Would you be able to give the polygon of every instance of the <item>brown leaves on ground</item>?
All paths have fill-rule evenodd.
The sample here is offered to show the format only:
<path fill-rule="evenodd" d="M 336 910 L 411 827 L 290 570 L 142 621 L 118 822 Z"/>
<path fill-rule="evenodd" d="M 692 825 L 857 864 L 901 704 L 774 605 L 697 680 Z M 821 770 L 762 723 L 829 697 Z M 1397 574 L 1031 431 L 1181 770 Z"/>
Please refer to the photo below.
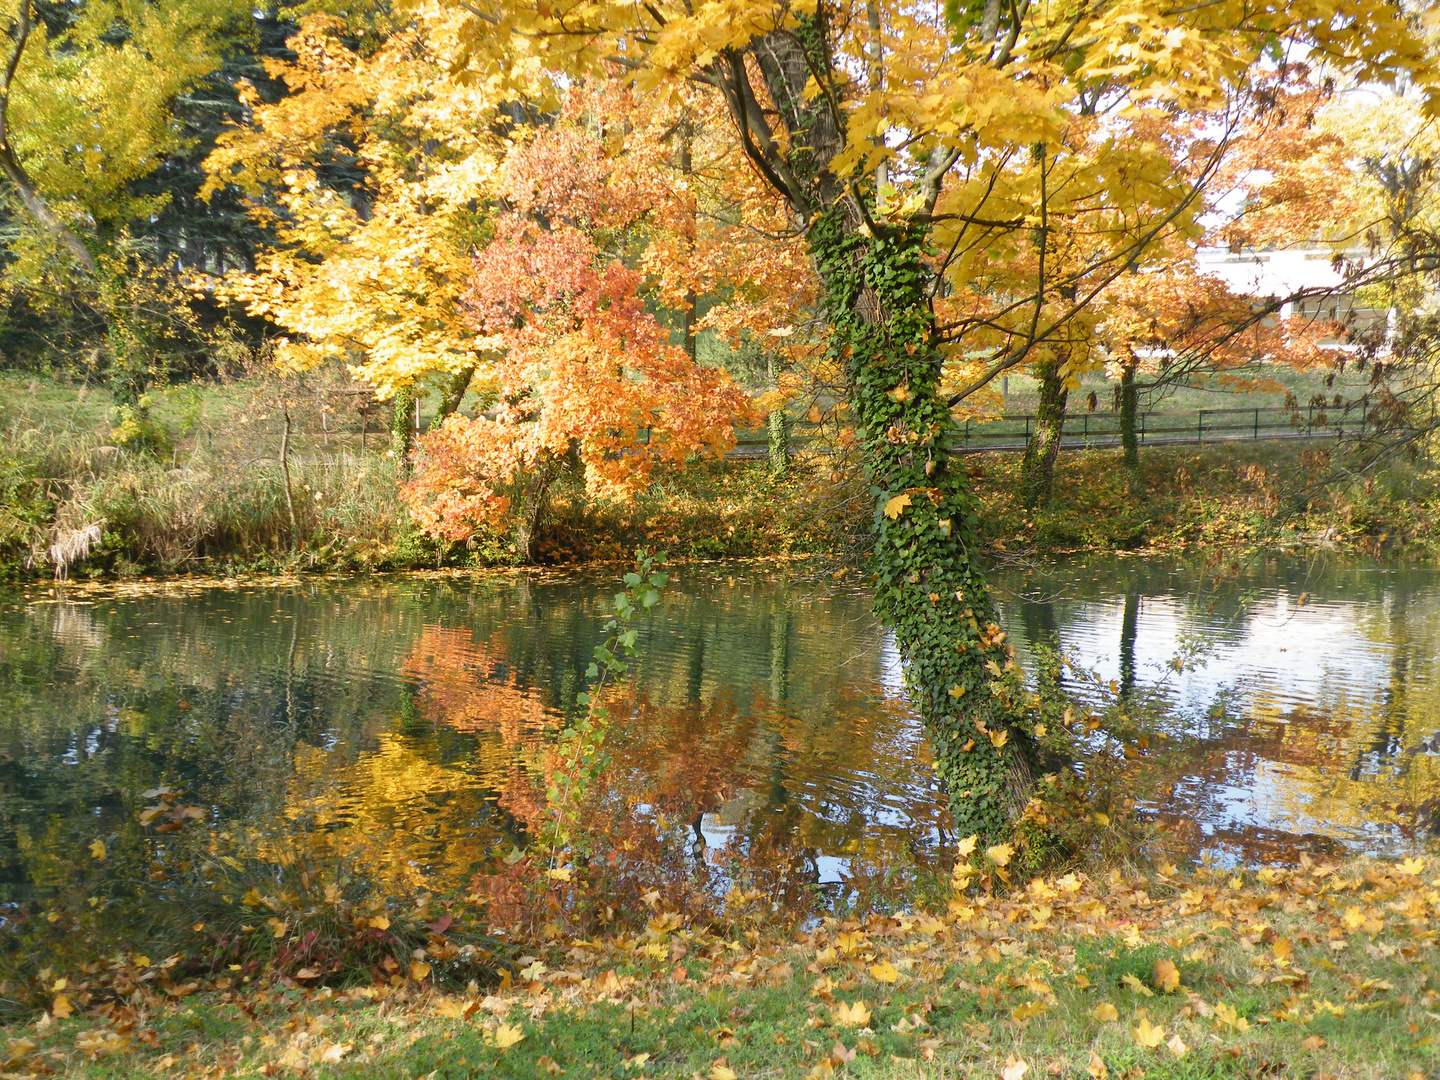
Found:
<path fill-rule="evenodd" d="M 1078 1019 L 1087 1039 L 1122 1040 L 1149 1058 L 1175 1061 L 1294 1025 L 1293 1051 L 1317 1055 L 1332 1043 L 1307 1028 L 1315 1020 L 1330 1022 L 1389 1001 L 1422 1015 L 1440 1013 L 1440 991 L 1428 983 L 1402 1002 L 1390 981 L 1364 963 L 1422 964 L 1440 938 L 1440 869 L 1412 859 L 1406 863 L 1314 864 L 1263 870 L 1252 876 L 1182 875 L 1166 866 L 1151 880 L 1076 873 L 1028 881 L 1003 892 L 976 870 L 954 880 L 984 880 L 985 888 L 965 888 L 952 895 L 943 914 L 907 913 L 826 919 L 806 934 L 738 934 L 719 921 L 698 925 L 656 903 L 647 928 L 590 938 L 560 934 L 528 944 L 516 980 L 490 992 L 445 993 L 432 986 L 430 965 L 416 959 L 407 979 L 387 977 L 343 992 L 277 980 L 264 987 L 219 987 L 218 981 L 197 988 L 248 1010 L 267 1000 L 298 1010 L 326 1002 L 387 1002 L 387 1012 L 476 1025 L 493 1053 L 510 1051 L 551 1014 L 672 995 L 738 994 L 807 979 L 809 1009 L 796 1019 L 822 1058 L 809 1057 L 811 1074 L 827 1076 L 852 1064 L 856 1056 L 882 1053 L 874 1039 L 908 1035 L 919 1058 L 931 1060 L 947 1036 L 927 1021 L 931 1002 L 950 990 L 973 995 L 1009 1032 Z M 127 1007 L 96 991 L 94 975 L 46 973 L 49 1006 L 34 1039 L 10 1039 L 6 1068 L 28 1067 L 37 1045 L 74 1023 L 73 1050 L 91 1060 L 122 1055 L 145 1043 Z M 296 1028 L 265 1033 L 275 1064 L 313 1065 L 356 1058 L 369 1049 L 298 1021 Z M 1159 950 L 1140 977 L 1081 964 L 1078 946 L 1098 941 L 1117 959 L 1144 948 Z M 170 1001 L 166 969 L 155 965 L 157 988 L 126 982 L 152 1008 L 185 1008 Z M 1243 972 L 1249 988 L 1206 974 L 1222 953 Z M 1018 1053 L 993 1065 L 1002 1077 L 1038 1074 Z M 1331 1001 L 1308 989 L 1320 969 L 1345 989 Z M 1013 860 L 1011 852 L 971 848 L 991 868 Z M 1068 1065 L 1104 1080 L 1110 1073 L 1102 1058 Z M 1058 1009 L 1061 987 L 1083 1004 Z M 736 1031 L 722 1029 L 720 1046 L 738 1045 Z M 1270 1004 L 1256 1008 L 1257 992 L 1272 987 Z M 711 1069 L 712 1078 L 734 1068 L 722 1060 Z"/>

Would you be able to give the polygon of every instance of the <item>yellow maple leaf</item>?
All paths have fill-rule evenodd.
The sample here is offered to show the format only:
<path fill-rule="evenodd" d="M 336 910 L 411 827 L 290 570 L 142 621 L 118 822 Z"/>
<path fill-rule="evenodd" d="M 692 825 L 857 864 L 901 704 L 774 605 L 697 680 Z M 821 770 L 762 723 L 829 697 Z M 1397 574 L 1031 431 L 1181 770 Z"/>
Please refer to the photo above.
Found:
<path fill-rule="evenodd" d="M 1398 873 L 1409 876 L 1417 876 L 1422 873 L 1425 867 L 1425 860 L 1418 857 L 1414 857 L 1405 860 L 1398 864 L 1395 869 Z"/>
<path fill-rule="evenodd" d="M 1162 1026 L 1151 1024 L 1148 1018 L 1142 1017 L 1137 1027 L 1133 1029 L 1134 1039 L 1139 1046 L 1151 1049 L 1158 1047 L 1164 1040 L 1165 1031 Z"/>
<path fill-rule="evenodd" d="M 495 1033 L 495 1043 L 498 1048 L 504 1050 L 516 1044 L 526 1038 L 519 1025 L 500 1024 Z"/>
<path fill-rule="evenodd" d="M 728 1065 L 717 1062 L 711 1069 L 709 1074 L 710 1080 L 736 1080 L 737 1075 Z"/>
<path fill-rule="evenodd" d="M 1006 867 L 1013 857 L 1015 849 L 1013 845 L 1007 843 L 992 846 L 986 849 L 986 857 L 997 866 Z"/>
<path fill-rule="evenodd" d="M 390 921 L 386 916 L 382 915 L 372 916 L 368 921 L 370 927 L 379 930 L 388 930 L 390 926 Z"/>
<path fill-rule="evenodd" d="M 898 519 L 907 507 L 911 506 L 911 496 L 907 493 L 892 497 L 886 504 L 883 512 L 886 517 L 892 520 Z"/>
<path fill-rule="evenodd" d="M 1108 1080 L 1109 1075 L 1107 1066 L 1097 1053 L 1092 1050 L 1090 1053 L 1090 1060 L 1087 1069 L 1088 1074 L 1095 1080 Z"/>
<path fill-rule="evenodd" d="M 1172 993 L 1179 989 L 1180 982 L 1180 975 L 1178 969 L 1174 963 L 1167 959 L 1159 959 L 1155 964 L 1153 976 L 1154 985 L 1166 993 Z"/>
<path fill-rule="evenodd" d="M 1003 748 L 1008 743 L 1008 731 L 1003 731 L 997 732 L 992 730 L 987 733 L 994 748 L 998 750 Z"/>
<path fill-rule="evenodd" d="M 1166 1045 L 1172 1055 L 1178 1059 L 1183 1058 L 1187 1053 L 1189 1048 L 1183 1041 L 1177 1032 L 1168 1041 Z"/>
<path fill-rule="evenodd" d="M 869 972 L 876 981 L 883 983 L 893 983 L 897 981 L 899 973 L 889 961 L 883 960 L 878 963 L 869 967 Z"/>
<path fill-rule="evenodd" d="M 973 834 L 961 840 L 957 846 L 957 854 L 962 857 L 972 854 L 976 848 L 978 841 L 978 836 Z"/>
<path fill-rule="evenodd" d="M 1287 963 L 1293 955 L 1293 945 L 1288 938 L 1282 938 L 1276 940 L 1272 946 L 1272 952 L 1278 962 L 1283 963 Z"/>
<path fill-rule="evenodd" d="M 1136 992 L 1148 997 L 1154 997 L 1153 992 L 1133 974 L 1127 973 L 1122 978 L 1122 982 Z"/>
<path fill-rule="evenodd" d="M 1214 1008 L 1214 1015 L 1218 1023 L 1228 1026 L 1237 1032 L 1245 1032 L 1250 1026 L 1248 1020 L 1240 1016 L 1233 1007 L 1220 1001 Z"/>
<path fill-rule="evenodd" d="M 410 973 L 412 978 L 417 982 L 421 982 L 430 975 L 431 967 L 429 964 L 422 961 L 412 961 L 410 965 Z"/>
<path fill-rule="evenodd" d="M 871 1015 L 870 1010 L 863 1000 L 850 1004 L 841 1003 L 836 1005 L 833 1011 L 835 1022 L 848 1027 L 863 1027 L 868 1025 Z"/>
<path fill-rule="evenodd" d="M 104 860 L 106 856 L 107 850 L 105 843 L 101 840 L 97 839 L 89 845 L 89 850 L 92 857 L 97 860 Z"/>
<path fill-rule="evenodd" d="M 966 688 L 962 685 L 956 684 L 949 689 L 948 694 L 950 698 L 957 700 L 966 693 Z"/>
<path fill-rule="evenodd" d="M 1022 1059 L 1018 1059 L 1014 1055 L 1010 1055 L 1001 1071 L 1001 1080 L 1022 1080 L 1022 1078 L 1029 1069 L 1028 1063 Z"/>
<path fill-rule="evenodd" d="M 1112 1003 L 1106 1002 L 1102 1002 L 1090 1010 L 1090 1015 L 1098 1021 L 1107 1023 L 1116 1022 L 1119 1018 L 1119 1014 L 1117 1009 Z"/>
<path fill-rule="evenodd" d="M 1012 1010 L 1012 1016 L 1016 1021 L 1023 1022 L 1043 1014 L 1047 1009 L 1046 1003 L 1042 1000 L 1037 999 L 1023 1003 Z"/>
<path fill-rule="evenodd" d="M 72 1015 L 73 1009 L 70 999 L 65 994 L 60 994 L 53 999 L 51 1011 L 53 1016 L 58 1019 L 65 1019 Z"/>

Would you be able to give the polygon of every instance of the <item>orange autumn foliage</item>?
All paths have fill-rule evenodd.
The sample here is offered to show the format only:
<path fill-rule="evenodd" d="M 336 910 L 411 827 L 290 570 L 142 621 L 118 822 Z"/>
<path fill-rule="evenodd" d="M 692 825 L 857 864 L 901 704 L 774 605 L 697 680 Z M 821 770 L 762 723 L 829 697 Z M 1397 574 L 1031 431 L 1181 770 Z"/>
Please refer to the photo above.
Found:
<path fill-rule="evenodd" d="M 696 362 L 646 307 L 647 276 L 617 256 L 625 244 L 685 234 L 695 217 L 691 196 L 667 170 L 668 151 L 652 133 L 629 138 L 625 154 L 613 154 L 576 105 L 595 106 L 598 97 L 577 92 L 561 124 L 536 132 L 512 151 L 499 172 L 493 239 L 476 252 L 464 301 L 467 321 L 496 359 L 490 376 L 499 398 L 493 408 L 476 417 L 454 415 L 422 441 L 417 474 L 403 492 L 416 520 L 429 533 L 452 540 L 465 540 L 481 529 L 501 529 L 519 497 L 533 510 L 562 460 L 573 451 L 583 467 L 586 488 L 592 495 L 623 500 L 643 488 L 659 462 L 680 464 L 693 455 L 721 456 L 733 444 L 735 424 L 754 421 L 750 397 L 723 372 Z"/>

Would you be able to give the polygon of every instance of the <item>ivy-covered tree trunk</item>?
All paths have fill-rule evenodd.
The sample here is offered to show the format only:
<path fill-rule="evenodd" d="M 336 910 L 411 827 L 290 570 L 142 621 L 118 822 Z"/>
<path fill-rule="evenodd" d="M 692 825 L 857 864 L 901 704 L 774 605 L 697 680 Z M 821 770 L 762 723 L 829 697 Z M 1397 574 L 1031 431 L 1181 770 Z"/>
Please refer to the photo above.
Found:
<path fill-rule="evenodd" d="M 534 562 L 536 555 L 536 547 L 549 506 L 549 497 L 552 484 L 561 471 L 565 459 L 546 453 L 531 471 L 528 480 L 521 489 L 516 507 L 514 534 L 515 553 L 524 564 Z"/>
<path fill-rule="evenodd" d="M 461 370 L 453 375 L 436 412 L 427 430 L 432 432 L 438 430 L 447 418 L 457 411 L 474 378 L 476 367 L 472 365 Z"/>
<path fill-rule="evenodd" d="M 1143 497 L 1143 489 L 1140 478 L 1140 466 L 1138 450 L 1137 417 L 1138 411 L 1138 389 L 1135 384 L 1135 368 L 1128 365 L 1123 369 L 1119 391 L 1119 423 L 1124 467 L 1131 497 Z"/>
<path fill-rule="evenodd" d="M 955 422 L 939 391 L 942 364 L 922 260 L 924 235 L 905 228 L 865 237 L 835 209 L 811 228 L 810 243 L 824 282 L 833 346 L 844 364 L 874 505 L 874 570 L 877 614 L 894 632 L 906 666 L 906 683 L 932 738 L 936 769 L 950 794 L 957 829 L 990 839 L 1002 836 L 1026 804 L 1033 782 L 1033 744 L 1019 724 L 1025 690 L 976 557 L 978 505 L 959 455 L 952 456 Z"/>
<path fill-rule="evenodd" d="M 784 476 L 788 469 L 789 455 L 789 419 L 784 409 L 777 409 L 769 412 L 767 416 L 767 455 L 769 467 L 772 477 L 779 478 Z"/>
<path fill-rule="evenodd" d="M 1059 373 L 1064 358 L 1054 357 L 1039 366 L 1039 395 L 1035 427 L 1027 444 L 1021 467 L 1021 494 L 1025 506 L 1035 508 L 1049 501 L 1053 490 L 1055 468 L 1061 442 L 1068 391 L 1064 377 Z"/>
<path fill-rule="evenodd" d="M 397 391 L 393 400 L 391 428 L 391 450 L 402 472 L 408 473 L 410 456 L 414 446 L 414 434 L 412 413 L 415 396 L 412 390 L 407 387 Z"/>

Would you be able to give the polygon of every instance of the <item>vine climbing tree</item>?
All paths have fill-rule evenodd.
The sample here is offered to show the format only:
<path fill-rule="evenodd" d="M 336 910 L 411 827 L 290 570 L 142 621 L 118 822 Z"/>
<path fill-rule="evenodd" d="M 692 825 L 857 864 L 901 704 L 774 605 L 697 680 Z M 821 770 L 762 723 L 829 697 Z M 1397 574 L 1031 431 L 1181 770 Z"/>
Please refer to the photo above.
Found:
<path fill-rule="evenodd" d="M 874 505 L 873 568 L 878 613 L 894 630 L 907 664 L 907 680 L 927 723 L 959 829 L 990 837 L 1003 833 L 1027 803 L 1034 768 L 1018 678 L 977 559 L 976 509 L 965 472 L 952 455 L 953 409 L 1002 374 L 1066 344 L 1104 286 L 1135 267 L 1165 237 L 1194 228 L 1218 151 L 1211 136 L 1195 137 L 1180 156 L 1150 140 L 1117 137 L 1176 110 L 1220 116 L 1267 57 L 1302 45 L 1337 77 L 1433 85 L 1436 75 L 1399 6 L 1377 0 L 1309 0 L 1257 10 L 1237 0 L 1169 8 L 1142 0 L 1092 0 L 1072 6 L 949 2 L 943 9 L 898 2 L 711 0 L 633 4 L 562 0 L 540 7 L 498 0 L 468 0 L 453 67 L 475 83 L 499 84 L 540 64 L 574 72 L 612 61 L 649 94 L 700 81 L 721 94 L 750 167 L 787 202 L 793 230 L 804 236 L 822 285 L 826 349 L 847 374 L 848 407 L 863 448 Z M 1054 262 L 1060 222 L 1091 206 L 1083 260 Z"/>

